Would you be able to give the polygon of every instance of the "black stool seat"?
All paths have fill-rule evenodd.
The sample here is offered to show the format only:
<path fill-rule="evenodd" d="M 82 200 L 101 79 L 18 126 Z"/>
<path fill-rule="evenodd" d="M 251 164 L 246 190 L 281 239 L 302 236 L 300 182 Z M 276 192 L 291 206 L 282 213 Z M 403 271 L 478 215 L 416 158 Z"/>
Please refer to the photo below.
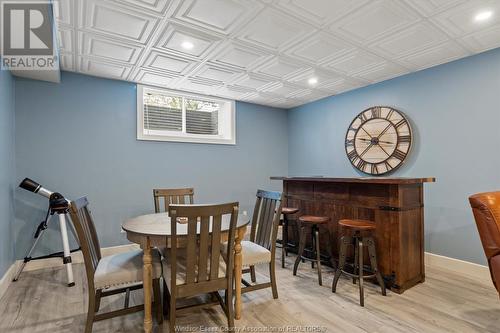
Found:
<path fill-rule="evenodd" d="M 365 278 L 370 278 L 375 277 L 382 290 L 382 294 L 386 296 L 386 291 L 384 282 L 378 268 L 376 254 L 375 242 L 373 237 L 373 233 L 376 229 L 376 225 L 373 221 L 354 219 L 343 219 L 338 222 L 341 227 L 354 233 L 343 235 L 340 242 L 339 260 L 339 264 L 335 272 L 334 279 L 332 285 L 332 292 L 336 292 L 336 287 L 341 274 L 345 274 L 353 278 L 353 284 L 359 279 L 360 305 L 364 307 L 364 291 L 363 284 Z M 347 249 L 350 245 L 354 245 L 354 260 L 353 265 L 354 269 L 353 273 L 346 272 L 344 269 L 346 263 Z M 364 275 L 364 269 L 363 248 L 365 245 L 368 249 L 371 269 L 374 274 L 368 275 Z"/>
<path fill-rule="evenodd" d="M 300 230 L 300 235 L 298 255 L 294 265 L 293 275 L 295 276 L 301 260 L 311 261 L 313 269 L 315 263 L 317 264 L 318 276 L 318 281 L 319 285 L 322 285 L 321 260 L 319 233 L 319 226 L 328 223 L 331 218 L 323 216 L 304 215 L 299 217 L 298 221 Z M 304 254 L 306 243 L 306 228 L 311 228 L 311 243 L 312 249 L 308 252 L 312 252 L 313 257 L 306 257 Z M 333 260 L 331 249 L 330 233 L 327 230 L 327 249 L 329 256 L 329 260 Z"/>

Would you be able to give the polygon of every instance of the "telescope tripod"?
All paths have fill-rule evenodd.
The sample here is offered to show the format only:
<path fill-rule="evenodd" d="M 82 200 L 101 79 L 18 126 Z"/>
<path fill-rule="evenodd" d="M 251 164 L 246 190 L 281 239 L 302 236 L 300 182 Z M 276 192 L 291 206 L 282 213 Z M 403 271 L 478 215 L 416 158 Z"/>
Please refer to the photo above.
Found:
<path fill-rule="evenodd" d="M 60 257 L 63 259 L 63 263 L 66 267 L 68 279 L 68 286 L 71 287 L 75 285 L 73 275 L 71 253 L 80 250 L 80 248 L 72 250 L 70 250 L 66 222 L 69 209 L 69 205 L 66 199 L 57 193 L 53 193 L 50 198 L 49 203 L 49 207 L 45 219 L 39 224 L 35 233 L 32 245 L 28 251 L 22 263 L 12 281 L 17 281 L 19 277 L 26 265 L 29 261 L 55 257 Z M 55 213 L 58 216 L 63 247 L 63 251 L 33 258 L 31 256 L 41 238 L 47 229 L 48 228 L 48 224 L 51 218 Z M 70 229 L 77 240 L 74 229 L 71 227 Z"/>

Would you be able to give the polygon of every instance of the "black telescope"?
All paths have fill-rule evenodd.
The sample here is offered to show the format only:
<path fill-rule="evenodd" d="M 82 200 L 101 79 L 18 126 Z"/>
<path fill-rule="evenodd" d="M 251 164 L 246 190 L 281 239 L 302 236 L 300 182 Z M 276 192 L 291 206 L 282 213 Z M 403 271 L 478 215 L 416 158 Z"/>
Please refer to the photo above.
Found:
<path fill-rule="evenodd" d="M 54 192 L 48 190 L 43 187 L 38 183 L 28 178 L 25 178 L 19 185 L 19 187 L 31 192 L 39 194 L 45 197 L 50 199 L 51 196 Z"/>
<path fill-rule="evenodd" d="M 25 266 L 31 260 L 43 259 L 53 257 L 61 257 L 67 269 L 68 279 L 68 286 L 75 286 L 72 267 L 71 253 L 80 249 L 70 250 L 67 233 L 66 220 L 66 216 L 69 210 L 69 201 L 64 196 L 59 193 L 48 190 L 38 183 L 29 178 L 25 178 L 19 185 L 19 187 L 26 190 L 43 196 L 49 199 L 49 206 L 45 218 L 38 226 L 35 232 L 33 242 L 24 259 L 13 279 L 13 281 L 17 281 Z M 38 242 L 48 227 L 49 218 L 54 214 L 58 215 L 63 246 L 63 251 L 33 258 L 31 256 Z M 72 227 L 70 231 L 74 231 Z"/>

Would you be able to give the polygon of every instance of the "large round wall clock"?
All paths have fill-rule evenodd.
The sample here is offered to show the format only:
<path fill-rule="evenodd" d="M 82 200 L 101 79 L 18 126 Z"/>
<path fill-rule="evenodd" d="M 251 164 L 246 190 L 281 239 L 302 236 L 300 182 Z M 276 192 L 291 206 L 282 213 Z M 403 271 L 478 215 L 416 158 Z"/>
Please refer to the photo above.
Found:
<path fill-rule="evenodd" d="M 361 172 L 372 175 L 381 175 L 386 174 L 396 169 L 404 162 L 410 151 L 412 143 L 412 132 L 410 124 L 404 114 L 393 108 L 381 106 L 375 106 L 362 111 L 351 123 L 346 133 L 345 148 L 348 158 L 353 166 Z"/>

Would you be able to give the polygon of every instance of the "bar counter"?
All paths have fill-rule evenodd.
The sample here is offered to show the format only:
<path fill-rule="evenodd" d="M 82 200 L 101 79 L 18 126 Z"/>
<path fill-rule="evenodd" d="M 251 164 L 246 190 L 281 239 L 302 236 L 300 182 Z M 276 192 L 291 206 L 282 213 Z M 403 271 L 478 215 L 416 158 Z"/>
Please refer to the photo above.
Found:
<path fill-rule="evenodd" d="M 424 207 L 423 184 L 427 182 L 435 182 L 435 178 L 362 177 L 354 178 L 298 177 L 271 177 L 272 180 L 278 180 L 283 181 L 284 207 L 296 207 L 300 209 L 299 215 L 316 215 L 327 216 L 331 219 L 326 229 L 322 230 L 322 253 L 327 254 L 325 236 L 329 236 L 332 242 L 334 257 L 338 258 L 338 243 L 341 235 L 338 225 L 339 219 L 364 219 L 374 221 L 376 225 L 375 237 L 379 269 L 382 274 L 387 285 L 392 291 L 400 293 L 425 280 L 424 251 Z M 289 241 L 297 242 L 296 235 L 293 224 L 289 230 Z"/>

